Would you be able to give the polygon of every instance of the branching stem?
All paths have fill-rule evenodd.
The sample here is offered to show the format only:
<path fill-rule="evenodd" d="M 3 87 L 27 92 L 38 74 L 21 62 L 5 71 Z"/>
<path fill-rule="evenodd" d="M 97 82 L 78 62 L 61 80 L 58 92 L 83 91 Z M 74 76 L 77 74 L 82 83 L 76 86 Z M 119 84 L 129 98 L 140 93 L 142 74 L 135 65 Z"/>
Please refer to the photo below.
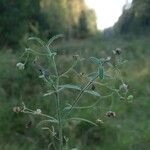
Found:
<path fill-rule="evenodd" d="M 78 103 L 84 92 L 98 77 L 100 75 L 97 75 L 97 76 L 87 83 L 86 85 L 80 92 L 71 106 L 71 107 L 65 116 L 70 114 L 75 105 Z"/>

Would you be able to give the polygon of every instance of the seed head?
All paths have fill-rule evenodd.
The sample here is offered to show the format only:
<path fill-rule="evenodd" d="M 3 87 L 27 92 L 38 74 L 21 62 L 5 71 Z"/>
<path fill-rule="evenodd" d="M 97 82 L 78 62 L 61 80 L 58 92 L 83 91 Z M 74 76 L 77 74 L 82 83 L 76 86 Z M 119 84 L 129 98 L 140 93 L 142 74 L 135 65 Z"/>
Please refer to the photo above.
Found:
<path fill-rule="evenodd" d="M 116 117 L 116 113 L 111 111 L 108 111 L 106 114 L 107 117 Z"/>
<path fill-rule="evenodd" d="M 127 93 L 128 91 L 128 84 L 127 86 L 124 82 L 121 86 L 120 84 L 119 90 L 123 93 Z"/>
<path fill-rule="evenodd" d="M 18 106 L 14 107 L 13 108 L 13 112 L 17 113 L 21 112 L 21 108 Z"/>
<path fill-rule="evenodd" d="M 79 55 L 73 55 L 73 59 L 77 60 L 79 57 Z"/>
<path fill-rule="evenodd" d="M 16 64 L 16 67 L 20 70 L 24 70 L 25 68 L 25 64 L 24 64 L 20 62 Z"/>

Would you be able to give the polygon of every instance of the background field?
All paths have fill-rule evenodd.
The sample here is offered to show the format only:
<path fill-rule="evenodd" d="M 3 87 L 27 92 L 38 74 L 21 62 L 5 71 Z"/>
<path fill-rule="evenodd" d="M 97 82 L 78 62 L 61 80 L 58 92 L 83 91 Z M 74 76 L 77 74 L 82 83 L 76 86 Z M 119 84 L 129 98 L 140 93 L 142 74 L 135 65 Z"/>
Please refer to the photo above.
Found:
<path fill-rule="evenodd" d="M 123 75 L 129 87 L 129 92 L 134 95 L 134 99 L 132 103 L 127 103 L 116 98 L 114 102 L 113 109 L 116 113 L 117 117 L 113 119 L 105 117 L 105 112 L 110 109 L 108 99 L 102 100 L 100 110 L 83 111 L 83 116 L 92 120 L 94 120 L 96 116 L 105 121 L 99 128 L 94 128 L 87 124 L 81 123 L 77 125 L 69 125 L 73 128 L 70 136 L 74 139 L 72 145 L 78 142 L 78 146 L 82 145 L 81 140 L 86 133 L 87 135 L 87 140 L 83 149 L 99 149 L 99 148 L 108 150 L 111 149 L 125 149 L 146 150 L 150 145 L 150 138 L 149 115 L 150 77 L 149 64 L 150 66 L 149 55 L 148 38 L 140 37 L 142 38 L 122 39 L 118 38 L 108 39 L 97 38 L 82 40 L 72 40 L 69 44 L 64 41 L 53 46 L 57 47 L 60 51 L 59 57 L 63 64 L 68 63 L 68 58 L 72 59 L 72 53 L 83 55 L 88 58 L 88 56 L 100 56 L 105 53 L 109 54 L 110 51 L 116 47 L 123 47 L 123 57 L 128 60 L 127 64 L 123 68 Z M 34 119 L 22 114 L 16 114 L 12 112 L 13 106 L 20 104 L 22 100 L 29 106 L 32 108 L 40 107 L 45 112 L 53 112 L 53 103 L 51 99 L 45 99 L 41 96 L 44 92 L 35 72 L 29 67 L 25 73 L 17 71 L 15 66 L 18 59 L 18 53 L 12 53 L 11 50 L 1 50 L 0 61 L 1 66 L 0 70 L 1 82 L 0 81 L 1 86 L 0 125 L 1 130 L 0 135 L 1 149 L 11 149 L 15 150 L 24 149 L 43 149 L 46 145 L 47 142 L 46 135 L 36 128 L 36 123 L 39 121 Z M 31 119 L 35 122 L 30 129 L 25 128 L 26 122 Z M 88 64 L 80 69 L 84 70 L 88 69 Z M 73 82 L 74 78 L 68 78 L 69 82 Z M 95 116 L 92 114 L 95 113 Z M 87 132 L 91 130 L 91 132 Z"/>
<path fill-rule="evenodd" d="M 119 99 L 117 95 L 112 99 L 100 99 L 99 106 L 95 108 L 77 111 L 72 115 L 77 116 L 81 116 L 95 122 L 98 118 L 105 122 L 96 127 L 83 122 L 69 122 L 64 128 L 64 132 L 70 139 L 69 144 L 70 148 L 77 148 L 81 150 L 148 150 L 150 146 L 150 115 L 149 111 L 150 105 L 149 99 L 150 95 L 150 32 L 149 28 L 150 24 L 150 14 L 149 10 L 150 6 L 149 0 L 133 0 L 133 7 L 128 10 L 124 10 L 122 15 L 113 27 L 102 32 L 98 31 L 95 26 L 95 15 L 94 11 L 87 8 L 81 0 L 78 4 L 73 1 L 71 5 L 66 8 L 66 0 L 50 0 L 54 3 L 50 5 L 47 0 L 40 0 L 43 2 L 40 6 L 39 1 L 34 1 L 27 0 L 22 2 L 18 1 L 14 1 L 2 0 L 0 3 L 0 88 L 0 150 L 46 150 L 50 139 L 49 132 L 41 130 L 41 126 L 37 126 L 41 118 L 35 117 L 28 115 L 13 112 L 13 107 L 21 104 L 22 100 L 28 107 L 33 109 L 40 108 L 42 112 L 54 115 L 56 110 L 53 97 L 43 97 L 43 95 L 48 89 L 41 80 L 32 65 L 33 57 L 27 63 L 25 71 L 19 71 L 15 64 L 20 61 L 20 57 L 24 50 L 29 44 L 26 38 L 32 36 L 36 36 L 40 37 L 46 41 L 54 35 L 63 33 L 65 37 L 53 43 L 52 45 L 54 49 L 58 54 L 57 59 L 61 73 L 70 66 L 70 62 L 73 62 L 73 55 L 78 55 L 87 59 L 92 56 L 99 58 L 109 56 L 115 48 L 122 48 L 122 52 L 121 57 L 127 61 L 121 68 L 122 75 L 129 89 L 129 93 L 134 96 L 132 103 Z M 93 69 L 92 65 L 87 60 L 86 63 L 79 64 L 77 68 L 79 74 Z M 67 91 L 62 95 L 61 103 L 72 100 L 73 95 L 78 93 L 74 91 Z M 93 103 L 98 98 L 87 95 L 82 98 L 81 105 L 88 105 Z M 74 75 L 72 71 L 69 78 L 64 79 L 66 83 L 71 83 L 78 82 L 79 75 Z M 74 7 L 74 11 L 79 9 L 79 12 L 73 11 L 69 21 L 67 19 L 68 9 L 75 5 L 81 7 Z M 110 118 L 105 115 L 110 109 L 116 113 L 116 118 Z M 100 86 L 95 89 L 102 95 L 108 92 L 104 87 Z M 119 82 L 117 82 L 114 88 L 119 88 Z M 33 122 L 31 126 L 27 127 L 29 121 Z M 49 126 L 52 124 L 47 124 L 44 126 Z M 55 21 L 56 16 L 59 18 Z"/>

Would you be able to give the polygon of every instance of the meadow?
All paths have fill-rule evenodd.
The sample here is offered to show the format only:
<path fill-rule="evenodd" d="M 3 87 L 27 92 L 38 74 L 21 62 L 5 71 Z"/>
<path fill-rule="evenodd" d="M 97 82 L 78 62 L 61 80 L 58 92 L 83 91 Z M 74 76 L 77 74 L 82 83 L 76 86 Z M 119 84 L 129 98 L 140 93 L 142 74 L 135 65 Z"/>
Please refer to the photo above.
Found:
<path fill-rule="evenodd" d="M 63 129 L 67 136 L 71 139 L 70 148 L 75 148 L 83 150 L 110 150 L 114 149 L 119 150 L 148 150 L 150 146 L 150 119 L 149 108 L 150 86 L 150 64 L 149 53 L 150 55 L 149 36 L 144 36 L 139 37 L 133 36 L 116 36 L 107 38 L 98 36 L 87 39 L 70 40 L 69 42 L 64 40 L 54 42 L 53 47 L 57 51 L 59 59 L 57 60 L 60 65 L 60 72 L 64 67 L 68 67 L 73 60 L 73 55 L 78 55 L 85 58 L 88 58 L 92 56 L 97 57 L 104 57 L 109 56 L 113 49 L 120 47 L 122 50 L 122 56 L 125 60 L 129 60 L 121 67 L 122 76 L 129 88 L 129 94 L 132 94 L 134 97 L 132 102 L 128 102 L 120 99 L 116 96 L 111 107 L 116 114 L 116 118 L 108 118 L 105 114 L 110 108 L 111 99 L 102 99 L 100 102 L 100 107 L 96 108 L 77 111 L 74 115 L 82 114 L 83 117 L 88 119 L 94 121 L 98 118 L 104 121 L 97 127 L 95 127 L 83 122 L 71 122 Z M 15 52 L 15 50 L 5 48 L 0 51 L 0 130 L 0 149 L 7 150 L 42 150 L 46 149 L 49 142 L 50 136 L 46 131 L 41 130 L 41 125 L 37 126 L 40 119 L 31 115 L 27 115 L 20 113 L 15 113 L 12 111 L 14 106 L 20 105 L 22 101 L 30 108 L 34 109 L 39 108 L 46 113 L 53 114 L 55 110 L 54 107 L 53 98 L 48 98 L 50 97 L 43 98 L 43 94 L 47 89 L 43 83 L 38 77 L 36 72 L 28 63 L 27 66 L 26 71 L 21 72 L 17 70 L 16 65 L 21 54 L 24 50 L 23 48 Z M 89 63 L 83 64 L 78 67 L 79 73 L 87 71 L 92 68 Z M 88 105 L 97 99 L 90 96 L 85 96 L 83 103 Z M 61 101 L 71 99 L 73 92 L 66 91 Z M 71 83 L 77 80 L 77 76 L 72 76 L 66 79 L 66 82 Z M 96 87 L 96 90 L 100 91 L 100 93 L 107 93 L 107 89 L 100 87 Z M 29 121 L 32 121 L 32 125 L 28 127 L 27 125 Z M 117 87 L 119 83 L 115 85 Z"/>

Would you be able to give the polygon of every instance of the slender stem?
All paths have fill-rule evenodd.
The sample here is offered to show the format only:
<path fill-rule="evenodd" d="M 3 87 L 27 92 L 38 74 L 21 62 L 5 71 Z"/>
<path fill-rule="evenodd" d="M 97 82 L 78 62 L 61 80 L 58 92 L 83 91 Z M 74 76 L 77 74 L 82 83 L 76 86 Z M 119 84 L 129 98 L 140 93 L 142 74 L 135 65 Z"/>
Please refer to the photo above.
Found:
<path fill-rule="evenodd" d="M 71 107 L 67 113 L 67 115 L 69 115 L 74 107 L 79 101 L 85 90 L 97 79 L 99 75 L 97 75 L 97 76 L 87 83 L 87 85 L 82 89 L 73 103 Z M 65 116 L 66 116 L 66 115 L 65 114 Z"/>
<path fill-rule="evenodd" d="M 54 67 L 55 73 L 57 77 L 56 82 L 56 88 L 55 92 L 56 100 L 56 106 L 58 119 L 59 124 L 58 122 L 59 126 L 59 150 L 62 150 L 63 148 L 63 140 L 62 125 L 62 118 L 61 111 L 60 102 L 58 89 L 59 85 L 59 76 L 56 64 L 54 57 L 53 55 L 53 59 L 52 57 Z"/>
<path fill-rule="evenodd" d="M 34 114 L 35 111 L 28 108 L 26 108 L 22 111 L 23 113 Z M 45 117 L 46 117 L 53 120 L 57 121 L 57 119 L 51 116 L 41 113 L 38 115 Z"/>
<path fill-rule="evenodd" d="M 99 98 L 101 99 L 96 101 L 96 102 L 89 106 L 79 107 L 74 107 L 74 109 L 89 109 L 96 106 L 100 101 L 102 99 L 108 98 L 109 97 L 113 95 L 114 93 L 113 91 L 112 93 L 108 95 L 102 96 Z"/>
<path fill-rule="evenodd" d="M 78 61 L 76 60 L 72 65 L 67 71 L 60 75 L 60 77 L 62 77 L 69 73 L 77 64 Z"/>
<path fill-rule="evenodd" d="M 59 149 L 62 150 L 63 146 L 63 141 L 62 128 L 62 117 L 61 119 L 62 115 L 61 116 L 60 102 L 59 95 L 56 91 L 56 100 L 57 100 L 56 104 L 58 117 L 59 127 Z"/>

